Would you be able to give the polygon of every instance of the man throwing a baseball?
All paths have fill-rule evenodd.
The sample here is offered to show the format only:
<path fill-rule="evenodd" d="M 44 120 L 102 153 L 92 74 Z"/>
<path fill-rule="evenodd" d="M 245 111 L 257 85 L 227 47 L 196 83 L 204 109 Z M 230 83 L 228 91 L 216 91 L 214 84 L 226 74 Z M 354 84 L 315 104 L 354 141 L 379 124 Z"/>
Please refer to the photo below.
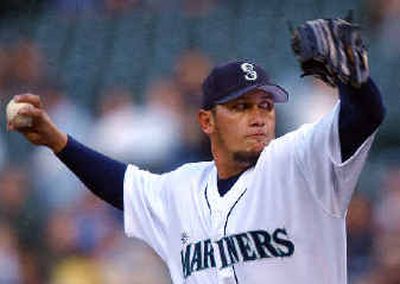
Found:
<path fill-rule="evenodd" d="M 317 122 L 304 126 L 279 138 L 275 138 L 275 104 L 288 101 L 287 91 L 272 82 L 263 68 L 253 62 L 235 61 L 216 66 L 203 83 L 203 102 L 198 114 L 199 125 L 210 140 L 214 161 L 186 164 L 171 172 L 159 175 L 142 170 L 133 165 L 125 165 L 102 155 L 81 144 L 57 128 L 43 109 L 39 96 L 28 94 L 16 96 L 14 101 L 32 104 L 19 110 L 19 115 L 33 118 L 30 126 L 19 125 L 11 120 L 8 124 L 9 129 L 20 131 L 32 143 L 49 147 L 82 181 L 94 193 L 107 202 L 124 211 L 124 225 L 127 236 L 140 238 L 150 245 L 166 263 L 174 283 L 332 283 L 346 283 L 346 232 L 345 219 L 347 208 L 377 129 L 383 120 L 385 112 L 380 93 L 369 75 L 366 52 L 355 26 L 341 19 L 308 21 L 293 31 L 292 46 L 305 74 L 315 76 L 338 89 L 340 98 L 333 110 Z"/>

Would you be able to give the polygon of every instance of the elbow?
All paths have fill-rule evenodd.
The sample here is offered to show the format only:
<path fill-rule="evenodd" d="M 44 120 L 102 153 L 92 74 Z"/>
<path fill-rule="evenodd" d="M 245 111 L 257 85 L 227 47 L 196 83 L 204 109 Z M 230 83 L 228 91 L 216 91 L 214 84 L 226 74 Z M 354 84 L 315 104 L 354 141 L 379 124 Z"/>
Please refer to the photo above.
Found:
<path fill-rule="evenodd" d="M 377 108 L 377 110 L 374 114 L 374 122 L 378 125 L 382 124 L 386 116 L 387 111 L 386 108 L 383 103 Z"/>

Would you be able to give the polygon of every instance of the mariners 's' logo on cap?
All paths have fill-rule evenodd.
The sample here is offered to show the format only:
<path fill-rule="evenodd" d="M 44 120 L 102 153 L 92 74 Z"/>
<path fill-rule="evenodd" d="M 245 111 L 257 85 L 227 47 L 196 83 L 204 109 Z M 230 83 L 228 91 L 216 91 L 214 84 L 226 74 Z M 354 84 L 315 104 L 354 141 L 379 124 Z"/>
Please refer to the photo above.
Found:
<path fill-rule="evenodd" d="M 243 63 L 242 65 L 241 63 L 241 68 L 244 73 L 245 73 L 244 78 L 247 80 L 251 81 L 255 81 L 257 79 L 258 75 L 253 64 L 249 63 Z"/>

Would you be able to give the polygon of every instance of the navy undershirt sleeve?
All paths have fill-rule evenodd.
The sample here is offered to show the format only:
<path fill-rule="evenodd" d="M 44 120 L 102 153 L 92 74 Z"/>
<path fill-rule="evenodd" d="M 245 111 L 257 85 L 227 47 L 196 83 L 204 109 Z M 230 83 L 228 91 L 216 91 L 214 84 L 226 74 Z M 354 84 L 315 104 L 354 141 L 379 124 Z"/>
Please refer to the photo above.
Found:
<path fill-rule="evenodd" d="M 355 152 L 362 144 L 377 128 L 382 122 L 385 116 L 385 108 L 383 104 L 382 97 L 375 83 L 369 78 L 367 82 L 363 84 L 360 88 L 356 88 L 340 83 L 339 86 L 340 107 L 339 120 L 339 136 L 340 140 L 342 161 L 345 161 L 352 156 Z"/>
<path fill-rule="evenodd" d="M 125 164 L 107 157 L 81 144 L 70 136 L 68 136 L 68 141 L 66 146 L 56 156 L 80 179 L 90 191 L 108 203 L 121 210 L 123 210 L 123 184 L 124 176 L 127 166 Z"/>

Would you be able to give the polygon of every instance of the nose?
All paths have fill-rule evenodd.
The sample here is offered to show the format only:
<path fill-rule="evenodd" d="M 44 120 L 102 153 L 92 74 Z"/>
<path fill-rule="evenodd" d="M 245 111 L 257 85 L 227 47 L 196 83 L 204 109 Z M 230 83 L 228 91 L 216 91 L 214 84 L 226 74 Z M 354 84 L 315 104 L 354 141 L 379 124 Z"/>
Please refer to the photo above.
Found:
<path fill-rule="evenodd" d="M 265 125 L 266 123 L 265 110 L 263 110 L 260 108 L 256 106 L 251 110 L 250 117 L 250 126 L 257 127 L 261 127 Z"/>

